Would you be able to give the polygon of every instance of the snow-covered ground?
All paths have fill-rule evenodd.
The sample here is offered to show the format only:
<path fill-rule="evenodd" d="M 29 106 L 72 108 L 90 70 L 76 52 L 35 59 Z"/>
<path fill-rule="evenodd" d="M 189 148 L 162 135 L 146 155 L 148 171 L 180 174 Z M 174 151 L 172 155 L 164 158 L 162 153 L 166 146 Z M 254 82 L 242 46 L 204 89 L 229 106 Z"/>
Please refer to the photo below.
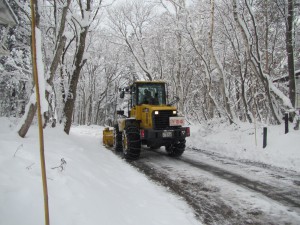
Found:
<path fill-rule="evenodd" d="M 152 182 L 130 165 L 110 151 L 102 146 L 102 128 L 98 126 L 80 126 L 73 127 L 69 136 L 64 133 L 62 127 L 48 128 L 44 131 L 45 137 L 45 149 L 49 196 L 50 214 L 50 224 L 63 225 L 126 224 L 138 225 L 151 224 L 200 224 L 194 216 L 193 211 L 184 201 L 164 188 Z M 44 214 L 39 154 L 38 132 L 36 124 L 32 126 L 26 138 L 22 139 L 15 132 L 16 122 L 12 119 L 0 118 L 0 225 L 27 225 L 43 224 Z M 294 131 L 290 126 L 290 133 L 284 135 L 284 125 L 268 127 L 268 148 L 262 149 L 262 127 L 257 125 L 256 133 L 253 125 L 247 124 L 232 125 L 217 123 L 199 126 L 192 126 L 192 135 L 187 142 L 188 146 L 209 151 L 237 159 L 258 162 L 293 170 L 300 172 L 300 131 Z"/>
<path fill-rule="evenodd" d="M 187 143 L 189 147 L 195 147 L 199 149 L 205 150 L 237 159 L 247 161 L 257 162 L 300 172 L 300 130 L 295 131 L 294 128 L 295 124 L 289 124 L 289 133 L 285 135 L 285 129 L 284 124 L 276 126 L 267 126 L 267 147 L 263 149 L 263 125 L 259 124 L 253 125 L 255 124 L 244 123 L 228 125 L 228 123 L 221 123 L 217 122 L 200 126 L 192 126 L 191 132 L 191 136 L 188 140 Z"/>
<path fill-rule="evenodd" d="M 101 128 L 96 126 L 88 127 L 73 127 L 70 137 L 64 133 L 62 127 L 54 129 L 49 128 L 45 130 L 45 152 L 48 181 L 50 220 L 51 225 L 95 225 L 99 224 L 116 225 L 137 225 L 200 224 L 195 218 L 192 209 L 181 199 L 149 180 L 124 161 L 102 146 L 101 133 Z M 44 211 L 39 154 L 38 133 L 36 125 L 31 127 L 28 135 L 22 140 L 14 131 L 12 121 L 0 117 L 0 225 L 39 225 L 44 224 Z M 67 163 L 60 167 L 63 159 Z"/>

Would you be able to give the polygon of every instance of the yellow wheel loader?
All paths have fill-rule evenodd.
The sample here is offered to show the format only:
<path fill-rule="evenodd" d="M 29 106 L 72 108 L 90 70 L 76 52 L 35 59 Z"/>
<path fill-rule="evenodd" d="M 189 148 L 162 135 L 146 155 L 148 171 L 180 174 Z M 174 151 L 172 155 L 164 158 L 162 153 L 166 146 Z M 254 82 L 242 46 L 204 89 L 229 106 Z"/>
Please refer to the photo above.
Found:
<path fill-rule="evenodd" d="M 120 98 L 124 98 L 125 94 L 130 94 L 128 105 L 128 116 L 125 116 L 123 110 L 116 111 L 119 117 L 113 129 L 106 128 L 103 132 L 103 143 L 108 146 L 111 146 L 117 152 L 123 152 L 125 158 L 132 160 L 138 159 L 141 151 L 141 146 L 144 145 L 154 149 L 164 146 L 168 154 L 173 157 L 177 157 L 181 156 L 185 149 L 185 138 L 190 136 L 190 127 L 184 127 L 184 117 L 178 115 L 177 108 L 171 105 L 175 103 L 180 99 L 177 98 L 173 103 L 167 104 L 166 83 L 159 81 L 137 81 L 127 88 L 120 89 Z"/>

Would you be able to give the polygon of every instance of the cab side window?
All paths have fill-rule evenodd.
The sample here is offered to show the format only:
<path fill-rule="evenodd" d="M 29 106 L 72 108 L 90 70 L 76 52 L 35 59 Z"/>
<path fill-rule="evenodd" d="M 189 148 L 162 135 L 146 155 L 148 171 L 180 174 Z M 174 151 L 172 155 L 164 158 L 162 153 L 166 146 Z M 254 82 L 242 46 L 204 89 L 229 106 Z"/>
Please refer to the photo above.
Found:
<path fill-rule="evenodd" d="M 132 106 L 138 105 L 137 104 L 137 99 L 136 86 L 134 86 L 136 85 L 132 86 L 131 90 L 132 98 Z"/>
<path fill-rule="evenodd" d="M 139 105 L 143 103 L 144 97 L 144 91 L 145 89 L 143 87 L 139 86 L 138 94 L 139 92 L 138 97 L 138 103 Z"/>

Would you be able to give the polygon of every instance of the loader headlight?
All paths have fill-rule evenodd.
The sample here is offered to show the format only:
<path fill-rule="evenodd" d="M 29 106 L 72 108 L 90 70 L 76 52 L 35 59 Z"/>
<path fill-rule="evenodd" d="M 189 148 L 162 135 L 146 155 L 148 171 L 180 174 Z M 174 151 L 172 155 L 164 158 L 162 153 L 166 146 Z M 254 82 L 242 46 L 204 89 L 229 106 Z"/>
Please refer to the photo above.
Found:
<path fill-rule="evenodd" d="M 155 116 L 156 115 L 159 115 L 159 111 L 154 111 Z"/>
<path fill-rule="evenodd" d="M 173 111 L 173 115 L 176 115 L 177 113 L 177 111 Z"/>

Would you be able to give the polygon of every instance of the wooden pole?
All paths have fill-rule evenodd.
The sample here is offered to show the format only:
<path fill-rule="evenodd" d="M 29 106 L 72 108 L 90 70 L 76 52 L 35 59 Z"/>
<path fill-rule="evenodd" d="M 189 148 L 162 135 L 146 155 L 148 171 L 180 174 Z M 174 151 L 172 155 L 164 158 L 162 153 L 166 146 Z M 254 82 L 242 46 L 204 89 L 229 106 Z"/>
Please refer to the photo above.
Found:
<path fill-rule="evenodd" d="M 33 74 L 35 83 L 36 93 L 37 108 L 39 131 L 40 153 L 41 168 L 42 176 L 43 189 L 44 199 L 45 221 L 45 225 L 49 225 L 49 217 L 48 196 L 47 182 L 46 171 L 45 160 L 44 151 L 44 143 L 43 128 L 41 110 L 40 94 L 39 85 L 38 73 L 37 66 L 37 60 L 36 55 L 37 57 L 36 44 L 36 35 L 35 31 L 36 27 L 36 22 L 35 24 L 36 18 L 35 10 L 36 4 L 36 0 L 31 0 L 31 4 L 32 26 L 32 54 Z"/>

